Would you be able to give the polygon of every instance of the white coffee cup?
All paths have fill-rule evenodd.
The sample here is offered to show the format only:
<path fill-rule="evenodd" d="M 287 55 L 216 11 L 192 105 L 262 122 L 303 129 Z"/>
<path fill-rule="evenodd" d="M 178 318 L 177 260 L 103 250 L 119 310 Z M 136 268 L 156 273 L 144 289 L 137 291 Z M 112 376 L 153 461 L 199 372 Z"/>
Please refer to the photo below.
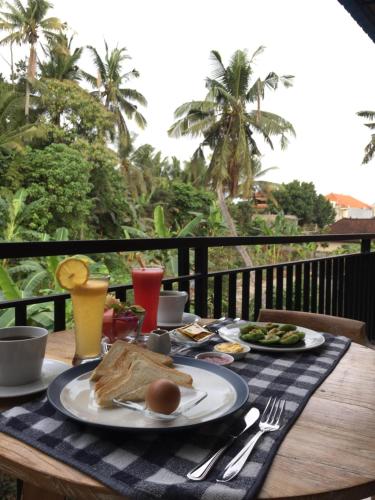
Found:
<path fill-rule="evenodd" d="M 160 291 L 159 302 L 157 317 L 157 321 L 159 325 L 177 324 L 181 323 L 183 315 L 185 305 L 188 299 L 188 293 L 184 291 Z"/>
<path fill-rule="evenodd" d="M 0 328 L 0 386 L 17 386 L 31 383 L 37 380 L 41 377 L 42 366 L 45 354 L 48 331 L 43 328 L 27 326 L 14 326 L 16 327 Z"/>

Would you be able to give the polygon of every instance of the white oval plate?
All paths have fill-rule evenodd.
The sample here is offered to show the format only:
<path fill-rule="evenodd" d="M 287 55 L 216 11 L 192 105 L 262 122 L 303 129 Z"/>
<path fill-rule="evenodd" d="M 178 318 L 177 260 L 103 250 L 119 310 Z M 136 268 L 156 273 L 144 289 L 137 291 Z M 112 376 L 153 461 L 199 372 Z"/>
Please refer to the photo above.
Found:
<path fill-rule="evenodd" d="M 166 329 L 171 328 L 175 328 L 185 325 L 183 324 L 188 324 L 198 320 L 201 319 L 198 315 L 191 313 L 189 313 L 183 312 L 182 322 L 177 324 L 175 323 L 158 323 L 158 327 Z"/>
<path fill-rule="evenodd" d="M 82 422 L 108 428 L 145 431 L 149 430 L 173 430 L 193 427 L 206 422 L 211 422 L 235 412 L 247 402 L 249 393 L 248 385 L 239 375 L 224 367 L 218 366 L 199 360 L 178 356 L 174 358 L 176 368 L 191 375 L 193 379 L 193 387 L 196 391 L 207 392 L 207 397 L 186 413 L 170 421 L 157 421 L 129 408 L 101 408 L 95 403 L 93 384 L 89 379 L 92 371 L 99 362 L 89 362 L 72 368 L 55 379 L 48 389 L 47 396 L 52 405 L 65 415 Z M 184 394 L 182 390 L 181 404 L 185 403 Z"/>
<path fill-rule="evenodd" d="M 0 386 L 0 398 L 15 397 L 29 395 L 45 390 L 54 379 L 54 378 L 68 369 L 72 367 L 65 363 L 56 360 L 44 358 L 41 378 L 33 383 L 16 386 Z"/>
<path fill-rule="evenodd" d="M 295 346 L 291 345 L 290 347 L 286 346 L 267 346 L 256 343 L 246 342 L 240 339 L 239 335 L 240 333 L 240 327 L 229 328 L 224 327 L 220 328 L 218 332 L 222 339 L 232 342 L 237 342 L 250 347 L 253 350 L 268 352 L 276 352 L 280 353 L 287 352 L 295 352 L 304 351 L 316 348 L 324 344 L 325 340 L 323 334 L 297 325 L 298 330 L 305 333 L 305 337 L 302 345 Z M 263 326 L 267 323 L 261 322 L 249 322 L 255 325 Z M 244 324 L 240 325 L 244 327 Z"/>

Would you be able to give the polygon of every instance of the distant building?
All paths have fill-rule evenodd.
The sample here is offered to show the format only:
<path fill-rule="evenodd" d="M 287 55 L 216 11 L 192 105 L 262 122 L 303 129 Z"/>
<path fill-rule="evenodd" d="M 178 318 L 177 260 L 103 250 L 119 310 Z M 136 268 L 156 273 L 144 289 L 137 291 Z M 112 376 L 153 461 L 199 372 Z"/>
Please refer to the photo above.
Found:
<path fill-rule="evenodd" d="M 375 216 L 375 212 L 374 207 L 354 198 L 353 196 L 331 193 L 326 195 L 326 199 L 330 201 L 334 208 L 336 212 L 336 221 L 343 219 L 370 219 Z"/>
<path fill-rule="evenodd" d="M 329 234 L 367 234 L 375 233 L 375 218 L 364 219 L 344 218 L 332 224 L 329 229 Z"/>

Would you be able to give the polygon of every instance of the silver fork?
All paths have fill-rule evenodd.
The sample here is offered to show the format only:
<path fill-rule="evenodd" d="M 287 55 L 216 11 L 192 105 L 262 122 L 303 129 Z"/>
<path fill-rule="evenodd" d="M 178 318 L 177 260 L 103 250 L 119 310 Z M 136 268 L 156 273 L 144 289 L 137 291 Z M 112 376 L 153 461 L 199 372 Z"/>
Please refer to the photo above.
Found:
<path fill-rule="evenodd" d="M 237 476 L 242 469 L 259 439 L 264 433 L 276 431 L 281 428 L 280 421 L 284 411 L 285 405 L 285 400 L 270 397 L 268 401 L 259 423 L 259 431 L 254 436 L 227 465 L 224 471 L 221 479 L 217 479 L 217 482 L 227 482 Z"/>

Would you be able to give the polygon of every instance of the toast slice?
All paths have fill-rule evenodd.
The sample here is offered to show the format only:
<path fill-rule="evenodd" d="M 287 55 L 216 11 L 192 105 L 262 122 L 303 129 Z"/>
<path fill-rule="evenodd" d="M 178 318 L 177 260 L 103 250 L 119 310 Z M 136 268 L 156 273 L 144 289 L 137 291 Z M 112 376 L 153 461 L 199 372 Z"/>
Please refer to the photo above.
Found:
<path fill-rule="evenodd" d="M 131 344 L 122 340 L 117 340 L 112 346 L 108 353 L 104 356 L 103 360 L 99 363 L 91 375 L 90 380 L 94 382 L 98 381 L 102 377 L 107 375 L 119 369 L 122 364 L 122 358 L 129 352 L 137 352 L 144 355 L 153 362 L 162 364 L 168 366 L 172 366 L 173 362 L 172 358 L 168 356 L 150 351 L 135 344 Z"/>
<path fill-rule="evenodd" d="M 117 379 L 124 380 L 132 363 L 137 359 L 151 360 L 146 356 L 140 352 L 130 350 L 126 350 L 123 354 L 117 361 L 114 368 L 108 371 L 96 381 L 95 386 L 95 391 L 100 390 L 104 385 L 109 384 L 116 384 Z M 161 365 L 161 363 L 156 363 Z"/>
<path fill-rule="evenodd" d="M 141 401 L 145 399 L 147 388 L 150 383 L 158 379 L 163 378 L 167 379 L 181 386 L 188 387 L 192 387 L 192 380 L 191 376 L 173 368 L 169 368 L 152 362 L 146 359 L 139 357 L 132 362 L 125 378 L 119 377 L 112 381 L 104 385 L 99 389 L 95 391 L 95 397 L 98 405 L 104 407 L 113 405 L 112 400 L 115 398 L 120 400 Z"/>

